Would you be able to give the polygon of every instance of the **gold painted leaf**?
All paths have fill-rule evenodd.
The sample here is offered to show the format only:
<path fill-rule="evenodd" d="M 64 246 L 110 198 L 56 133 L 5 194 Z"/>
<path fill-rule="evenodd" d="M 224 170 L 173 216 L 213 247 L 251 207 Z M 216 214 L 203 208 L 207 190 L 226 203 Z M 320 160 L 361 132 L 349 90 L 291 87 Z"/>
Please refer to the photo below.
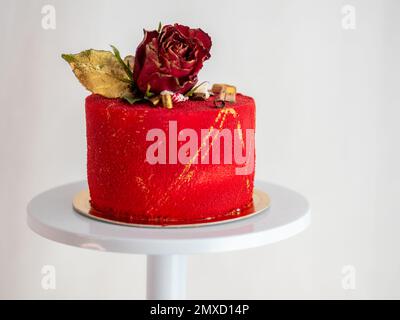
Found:
<path fill-rule="evenodd" d="M 112 52 L 108 51 L 97 50 L 89 49 L 76 54 L 63 54 L 61 57 L 69 63 L 75 75 L 84 87 L 91 92 L 110 98 L 121 98 L 130 94 L 132 83 L 127 74 L 124 68 Z"/>

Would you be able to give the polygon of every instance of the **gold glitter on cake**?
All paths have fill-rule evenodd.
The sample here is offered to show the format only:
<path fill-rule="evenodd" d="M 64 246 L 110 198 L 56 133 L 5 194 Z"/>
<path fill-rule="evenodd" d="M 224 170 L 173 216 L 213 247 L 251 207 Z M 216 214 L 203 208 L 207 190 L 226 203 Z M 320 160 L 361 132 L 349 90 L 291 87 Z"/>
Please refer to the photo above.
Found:
<path fill-rule="evenodd" d="M 251 186 L 250 183 L 250 181 L 248 177 L 246 177 L 246 186 L 247 190 L 249 190 Z"/>
<path fill-rule="evenodd" d="M 149 190 L 147 186 L 141 177 L 137 176 L 135 177 L 137 185 L 139 186 L 144 193 L 149 193 Z"/>
<path fill-rule="evenodd" d="M 211 138 L 210 137 L 215 128 L 221 130 L 225 123 L 227 116 L 230 115 L 235 119 L 239 116 L 235 109 L 231 108 L 224 108 L 219 111 L 214 121 L 213 125 L 208 128 L 208 133 L 202 140 L 199 148 L 198 148 L 193 156 L 184 167 L 182 171 L 172 184 L 171 183 L 163 195 L 159 198 L 158 198 L 156 203 L 151 210 L 148 211 L 150 215 L 154 208 L 158 208 L 164 204 L 168 201 L 171 190 L 176 190 L 182 187 L 186 183 L 190 182 L 193 178 L 195 172 L 191 170 L 192 165 L 199 156 L 202 150 L 207 146 L 206 140 Z M 244 144 L 240 120 L 239 119 L 236 127 L 240 130 L 239 137 L 242 141 L 242 145 L 244 148 Z M 212 147 L 214 142 L 219 135 L 214 135 L 208 149 L 207 149 L 205 154 L 208 155 L 209 151 Z"/>

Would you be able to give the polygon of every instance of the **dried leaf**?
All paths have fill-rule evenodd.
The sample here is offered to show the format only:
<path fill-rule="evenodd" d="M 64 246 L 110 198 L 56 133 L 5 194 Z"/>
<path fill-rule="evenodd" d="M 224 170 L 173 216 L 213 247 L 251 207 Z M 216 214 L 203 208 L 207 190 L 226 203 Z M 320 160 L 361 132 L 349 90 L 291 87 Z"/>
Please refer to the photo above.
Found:
<path fill-rule="evenodd" d="M 142 97 L 136 96 L 132 93 L 128 93 L 130 94 L 127 94 L 121 97 L 130 104 L 133 104 L 137 102 L 144 101 L 144 98 Z"/>
<path fill-rule="evenodd" d="M 85 88 L 94 93 L 102 95 L 109 98 L 119 98 L 128 95 L 131 91 L 131 87 L 132 83 L 127 74 L 124 68 L 112 52 L 91 49 L 75 54 L 63 54 L 62 58 L 68 62 L 77 78 Z"/>

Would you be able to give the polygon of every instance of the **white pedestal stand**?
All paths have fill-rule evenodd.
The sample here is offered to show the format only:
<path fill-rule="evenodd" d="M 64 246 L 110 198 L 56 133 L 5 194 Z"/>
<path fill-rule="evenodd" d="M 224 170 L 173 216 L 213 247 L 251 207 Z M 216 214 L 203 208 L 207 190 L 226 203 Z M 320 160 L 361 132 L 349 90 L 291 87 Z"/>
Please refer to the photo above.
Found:
<path fill-rule="evenodd" d="M 61 243 L 79 247 L 104 251 L 143 254 L 147 254 L 147 299 L 184 299 L 186 286 L 186 255 L 193 254 L 238 250 L 260 246 L 276 242 L 293 236 L 304 230 L 310 224 L 310 208 L 306 199 L 296 192 L 280 186 L 260 181 L 256 182 L 256 187 L 268 193 L 271 199 L 271 207 L 264 212 L 245 219 L 214 225 L 190 228 L 144 228 L 116 225 L 99 221 L 82 216 L 73 210 L 71 202 L 75 194 L 81 190 L 87 188 L 86 182 L 82 181 L 57 187 L 40 194 L 31 201 L 28 206 L 28 224 L 33 231 L 44 237 Z"/>
<path fill-rule="evenodd" d="M 184 299 L 186 290 L 186 257 L 183 255 L 147 255 L 147 299 L 155 299 L 159 300 L 166 299 Z"/>

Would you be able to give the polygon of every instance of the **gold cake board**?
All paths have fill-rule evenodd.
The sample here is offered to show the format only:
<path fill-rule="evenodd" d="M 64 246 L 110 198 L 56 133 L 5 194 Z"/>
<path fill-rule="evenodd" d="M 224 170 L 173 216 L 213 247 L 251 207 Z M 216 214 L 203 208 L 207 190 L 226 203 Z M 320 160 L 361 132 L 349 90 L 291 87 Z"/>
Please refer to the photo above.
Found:
<path fill-rule="evenodd" d="M 252 206 L 245 215 L 239 215 L 236 217 L 230 217 L 224 220 L 187 224 L 172 224 L 168 225 L 146 224 L 123 222 L 100 217 L 92 213 L 96 211 L 90 206 L 90 196 L 88 190 L 83 190 L 75 195 L 72 202 L 74 210 L 86 217 L 96 220 L 113 224 L 134 227 L 157 228 L 181 228 L 196 227 L 207 226 L 231 222 L 245 219 L 256 215 L 269 208 L 271 203 L 269 195 L 265 192 L 258 189 L 254 189 L 253 194 L 253 204 Z"/>

